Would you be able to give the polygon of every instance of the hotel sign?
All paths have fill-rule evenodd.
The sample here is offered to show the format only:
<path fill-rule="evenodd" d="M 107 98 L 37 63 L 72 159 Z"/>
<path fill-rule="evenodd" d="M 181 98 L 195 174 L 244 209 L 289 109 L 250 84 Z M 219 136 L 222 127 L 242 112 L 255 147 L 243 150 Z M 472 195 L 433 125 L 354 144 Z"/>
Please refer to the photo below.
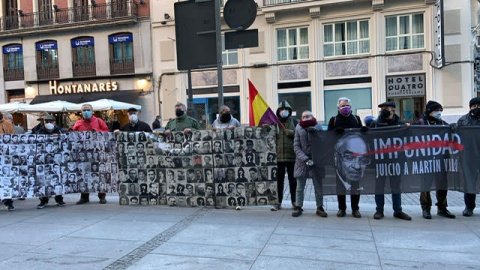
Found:
<path fill-rule="evenodd" d="M 416 74 L 414 75 L 390 76 L 386 76 L 386 83 L 387 97 L 402 97 L 421 96 L 425 96 L 425 74 Z"/>
<path fill-rule="evenodd" d="M 57 84 L 57 81 L 49 81 L 49 88 L 52 95 L 72 94 L 85 93 L 104 92 L 117 91 L 118 89 L 118 82 L 115 81 L 103 83 L 95 83 L 73 84 Z"/>

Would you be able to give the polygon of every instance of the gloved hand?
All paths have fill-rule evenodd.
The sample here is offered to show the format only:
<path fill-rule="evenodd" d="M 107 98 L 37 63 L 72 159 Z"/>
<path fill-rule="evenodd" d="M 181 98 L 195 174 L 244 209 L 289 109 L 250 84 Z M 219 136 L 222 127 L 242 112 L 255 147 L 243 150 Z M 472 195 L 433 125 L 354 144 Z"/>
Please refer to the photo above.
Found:
<path fill-rule="evenodd" d="M 314 164 L 314 162 L 310 159 L 306 161 L 306 165 L 309 167 L 312 167 Z"/>
<path fill-rule="evenodd" d="M 336 129 L 335 127 L 335 132 L 338 134 L 343 134 L 345 132 L 344 128 L 338 127 Z"/>
<path fill-rule="evenodd" d="M 370 129 L 366 126 L 363 126 L 360 128 L 361 132 L 366 132 Z"/>
<path fill-rule="evenodd" d="M 308 127 L 307 129 L 306 127 L 306 131 L 309 133 L 315 133 L 316 132 L 316 128 L 312 127 Z"/>

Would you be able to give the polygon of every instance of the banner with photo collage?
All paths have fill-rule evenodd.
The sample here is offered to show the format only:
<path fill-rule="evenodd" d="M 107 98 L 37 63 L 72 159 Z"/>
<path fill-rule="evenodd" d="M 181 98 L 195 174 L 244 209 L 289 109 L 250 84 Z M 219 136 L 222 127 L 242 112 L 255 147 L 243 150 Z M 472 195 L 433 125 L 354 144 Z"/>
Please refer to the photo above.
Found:
<path fill-rule="evenodd" d="M 261 205 L 276 204 L 278 199 L 277 186 L 277 171 L 275 133 L 271 130 L 260 127 L 243 127 L 234 129 L 202 130 L 193 131 L 185 136 L 183 132 L 173 132 L 168 138 L 162 133 L 122 132 L 117 137 L 119 176 L 120 205 L 134 204 L 149 205 L 162 204 L 184 206 L 214 206 L 218 208 L 252 205 Z"/>
<path fill-rule="evenodd" d="M 56 135 L 0 134 L 0 199 L 23 198 L 60 195 L 81 192 L 117 192 L 117 185 L 116 141 L 113 133 L 91 132 L 71 132 L 67 134 Z"/>

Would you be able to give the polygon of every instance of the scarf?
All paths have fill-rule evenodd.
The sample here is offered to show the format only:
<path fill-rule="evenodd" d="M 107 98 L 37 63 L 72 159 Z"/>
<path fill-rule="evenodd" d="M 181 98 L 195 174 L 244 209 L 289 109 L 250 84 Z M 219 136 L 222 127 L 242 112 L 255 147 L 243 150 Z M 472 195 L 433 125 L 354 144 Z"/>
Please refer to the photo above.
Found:
<path fill-rule="evenodd" d="M 312 119 L 304 121 L 305 120 L 301 120 L 300 123 L 299 123 L 301 127 L 305 129 L 305 128 L 309 127 L 314 126 L 317 124 L 317 121 L 313 116 Z"/>

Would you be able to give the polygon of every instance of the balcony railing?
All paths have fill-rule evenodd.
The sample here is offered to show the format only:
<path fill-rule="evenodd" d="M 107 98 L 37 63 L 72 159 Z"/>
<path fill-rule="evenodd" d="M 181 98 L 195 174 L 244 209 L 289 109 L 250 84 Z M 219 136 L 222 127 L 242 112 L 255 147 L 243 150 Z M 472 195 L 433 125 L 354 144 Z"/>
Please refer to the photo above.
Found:
<path fill-rule="evenodd" d="M 112 20 L 112 21 L 124 18 L 136 18 L 138 15 L 138 5 L 134 0 L 122 1 L 113 2 L 106 4 L 97 4 L 93 6 L 77 7 L 65 9 L 60 9 L 44 12 L 27 13 L 16 16 L 7 16 L 0 19 L 0 31 L 14 30 L 19 29 L 24 29 L 54 25 L 66 25 L 81 22 L 85 22 L 103 20 Z"/>
<path fill-rule="evenodd" d="M 21 68 L 12 69 L 8 68 L 4 68 L 4 80 L 7 81 L 12 81 L 23 80 L 24 78 L 24 71 L 23 67 Z"/>
<path fill-rule="evenodd" d="M 313 1 L 311 0 L 263 0 L 263 5 L 265 6 L 269 6 L 283 4 L 294 3 L 298 2 L 302 2 Z"/>
<path fill-rule="evenodd" d="M 44 79 L 54 79 L 59 78 L 59 69 L 58 64 L 53 64 L 49 66 L 38 66 L 37 64 L 37 77 L 39 80 Z"/>
<path fill-rule="evenodd" d="M 91 63 L 73 63 L 73 75 L 74 77 L 78 77 L 95 76 L 96 74 L 96 66 L 95 62 Z"/>
<path fill-rule="evenodd" d="M 121 74 L 134 73 L 135 71 L 133 58 L 126 58 L 128 59 L 116 60 L 110 60 L 110 70 L 111 74 Z"/>

